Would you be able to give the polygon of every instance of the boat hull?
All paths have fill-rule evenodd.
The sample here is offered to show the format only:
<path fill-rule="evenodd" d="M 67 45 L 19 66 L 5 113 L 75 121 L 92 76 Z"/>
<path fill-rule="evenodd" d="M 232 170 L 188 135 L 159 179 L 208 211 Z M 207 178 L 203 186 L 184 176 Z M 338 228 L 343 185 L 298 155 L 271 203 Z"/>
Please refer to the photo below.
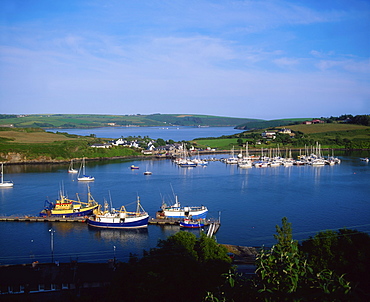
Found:
<path fill-rule="evenodd" d="M 188 222 L 180 221 L 180 227 L 187 228 L 200 228 L 204 227 L 204 223 L 190 222 Z"/>
<path fill-rule="evenodd" d="M 183 208 L 179 209 L 164 209 L 163 212 L 164 216 L 168 218 L 186 218 L 191 216 L 192 219 L 202 219 L 206 218 L 208 210 L 207 208 L 202 209 L 198 210 L 187 210 L 186 208 Z"/>
<path fill-rule="evenodd" d="M 77 180 L 80 181 L 94 181 L 95 179 L 94 177 L 90 176 L 81 176 L 83 177 L 78 177 Z"/>
<path fill-rule="evenodd" d="M 57 211 L 53 210 L 47 211 L 48 210 L 44 210 L 38 215 L 41 217 L 78 217 L 91 215 L 93 214 L 93 210 L 97 208 L 98 206 L 99 205 L 95 205 L 97 206 L 89 207 L 80 211 L 76 210 L 77 209 L 71 210 Z"/>
<path fill-rule="evenodd" d="M 105 219 L 102 221 L 97 221 L 98 218 L 90 217 L 87 220 L 87 224 L 93 227 L 104 228 L 124 229 L 129 228 L 142 228 L 147 227 L 149 218 L 149 215 L 148 215 L 141 217 L 129 218 L 125 218 L 123 221 L 116 217 L 111 219 Z M 103 216 L 102 219 L 104 218 Z"/>

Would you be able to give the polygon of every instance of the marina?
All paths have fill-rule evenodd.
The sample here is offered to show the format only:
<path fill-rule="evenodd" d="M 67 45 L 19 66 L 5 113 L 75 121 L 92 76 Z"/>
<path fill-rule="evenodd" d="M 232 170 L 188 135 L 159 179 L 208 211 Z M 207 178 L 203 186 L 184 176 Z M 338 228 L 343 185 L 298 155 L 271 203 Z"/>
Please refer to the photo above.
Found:
<path fill-rule="evenodd" d="M 211 161 L 209 155 L 200 157 L 208 160 L 208 165 L 188 168 L 180 167 L 169 159 L 125 159 L 86 162 L 86 168 L 95 178 L 95 182 L 78 182 L 76 173 L 68 173 L 69 163 L 57 165 L 10 165 L 6 167 L 7 179 L 14 181 L 13 189 L 0 189 L 0 241 L 0 264 L 29 263 L 33 261 L 50 262 L 50 229 L 54 230 L 54 258 L 61 262 L 76 259 L 80 262 L 104 262 L 113 257 L 113 245 L 118 260 L 128 261 L 130 253 L 141 255 L 142 251 L 155 247 L 160 239 L 164 239 L 181 230 L 195 233 L 212 231 L 219 243 L 253 247 L 274 245 L 275 227 L 285 215 L 292 224 L 294 240 L 305 240 L 319 231 L 346 227 L 368 232 L 370 228 L 368 221 L 370 210 L 368 184 L 370 180 L 369 164 L 359 159 L 369 157 L 368 152 L 346 153 L 337 151 L 335 157 L 342 159 L 340 164 L 319 166 L 307 165 L 280 166 L 268 168 L 256 168 L 246 169 L 234 164 L 226 164 L 221 160 L 230 154 L 216 154 Z M 84 201 L 89 187 L 96 201 L 100 204 L 111 194 L 113 207 L 129 203 L 140 195 L 141 203 L 150 216 L 147 227 L 138 229 L 113 229 L 97 228 L 87 225 L 85 217 L 38 217 L 46 198 L 51 201 L 59 200 L 58 188 L 62 183 L 65 195 L 78 193 Z M 156 218 L 164 199 L 167 204 L 175 204 L 175 191 L 182 206 L 205 206 L 208 210 L 204 229 L 180 227 L 180 219 L 170 219 Z M 142 173 L 146 170 L 154 173 L 148 177 Z M 293 159 L 300 154 L 293 151 Z M 129 169 L 133 165 L 140 169 Z"/>

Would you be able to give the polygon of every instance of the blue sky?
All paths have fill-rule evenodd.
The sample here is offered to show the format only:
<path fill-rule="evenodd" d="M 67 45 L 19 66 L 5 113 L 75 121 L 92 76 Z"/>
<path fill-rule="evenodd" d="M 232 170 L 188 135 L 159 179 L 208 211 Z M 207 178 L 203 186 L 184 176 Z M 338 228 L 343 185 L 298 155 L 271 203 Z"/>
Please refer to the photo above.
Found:
<path fill-rule="evenodd" d="M 370 114 L 370 1 L 351 0 L 261 1 L 171 0 L 132 1 L 124 0 L 65 0 L 61 1 L 39 0 L 1 0 L 0 5 L 0 112 L 10 114 L 63 113 L 117 114 L 186 113 L 269 119 L 296 117 L 326 117 L 347 114 Z"/>

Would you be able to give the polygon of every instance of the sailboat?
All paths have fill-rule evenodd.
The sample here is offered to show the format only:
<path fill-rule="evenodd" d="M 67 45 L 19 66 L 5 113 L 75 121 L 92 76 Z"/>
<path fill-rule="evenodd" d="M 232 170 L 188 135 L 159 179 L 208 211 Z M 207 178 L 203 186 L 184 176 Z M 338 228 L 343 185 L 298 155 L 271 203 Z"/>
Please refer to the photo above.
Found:
<path fill-rule="evenodd" d="M 74 173 L 72 174 L 78 173 L 78 170 L 73 168 L 73 159 L 71 159 L 71 161 L 68 171 L 68 173 Z"/>
<path fill-rule="evenodd" d="M 77 180 L 80 181 L 93 181 L 96 179 L 92 176 L 90 176 L 86 175 L 85 170 L 85 158 L 83 158 L 80 169 L 78 175 Z"/>
<path fill-rule="evenodd" d="M 0 187 L 13 187 L 13 182 L 11 181 L 4 181 L 3 162 L 1 165 L 1 178 Z"/>

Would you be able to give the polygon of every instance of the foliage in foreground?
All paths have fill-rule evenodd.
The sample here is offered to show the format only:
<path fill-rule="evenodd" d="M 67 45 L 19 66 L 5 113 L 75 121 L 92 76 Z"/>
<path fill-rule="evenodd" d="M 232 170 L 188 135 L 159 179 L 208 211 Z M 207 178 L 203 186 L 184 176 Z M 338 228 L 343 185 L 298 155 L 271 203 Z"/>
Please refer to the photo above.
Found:
<path fill-rule="evenodd" d="M 226 301 L 244 302 L 249 301 L 369 301 L 368 279 L 370 237 L 364 233 L 348 230 L 341 230 L 337 232 L 322 232 L 300 245 L 292 237 L 292 229 L 286 218 L 282 218 L 282 227 L 276 226 L 277 235 L 273 235 L 278 242 L 270 249 L 262 249 L 256 260 L 256 275 L 251 278 L 241 274 L 231 264 L 225 248 L 203 234 L 198 238 L 192 233 L 180 231 L 166 240 L 160 240 L 156 248 L 144 253 L 141 259 L 131 255 L 129 263 L 120 263 L 107 298 L 119 301 L 211 301 L 215 302 Z M 354 257 L 350 257 L 349 251 L 354 249 L 358 252 Z"/>
<path fill-rule="evenodd" d="M 306 301 L 366 301 L 366 296 L 357 293 L 353 293 L 352 285 L 346 279 L 344 274 L 341 274 L 329 268 L 315 265 L 306 256 L 312 251 L 308 249 L 307 253 L 302 253 L 299 248 L 298 242 L 293 240 L 291 225 L 284 217 L 282 223 L 282 227 L 276 226 L 277 233 L 275 236 L 278 242 L 270 249 L 262 249 L 256 260 L 256 276 L 251 279 L 245 279 L 243 276 L 231 271 L 229 274 L 224 274 L 225 282 L 216 292 L 209 292 L 205 300 L 210 301 Z M 326 258 L 323 253 L 322 257 Z"/>
<path fill-rule="evenodd" d="M 230 269 L 231 261 L 227 254 L 226 248 L 216 242 L 213 238 L 209 238 L 203 234 L 198 238 L 192 233 L 181 231 L 165 240 L 160 240 L 158 244 L 158 248 L 152 249 L 144 254 L 143 258 L 139 260 L 135 257 L 131 257 L 130 261 L 121 265 L 117 272 L 115 281 L 112 286 L 111 294 L 113 299 L 121 298 L 126 301 L 201 301 L 207 291 L 212 291 L 222 282 L 222 274 L 226 272 Z"/>

